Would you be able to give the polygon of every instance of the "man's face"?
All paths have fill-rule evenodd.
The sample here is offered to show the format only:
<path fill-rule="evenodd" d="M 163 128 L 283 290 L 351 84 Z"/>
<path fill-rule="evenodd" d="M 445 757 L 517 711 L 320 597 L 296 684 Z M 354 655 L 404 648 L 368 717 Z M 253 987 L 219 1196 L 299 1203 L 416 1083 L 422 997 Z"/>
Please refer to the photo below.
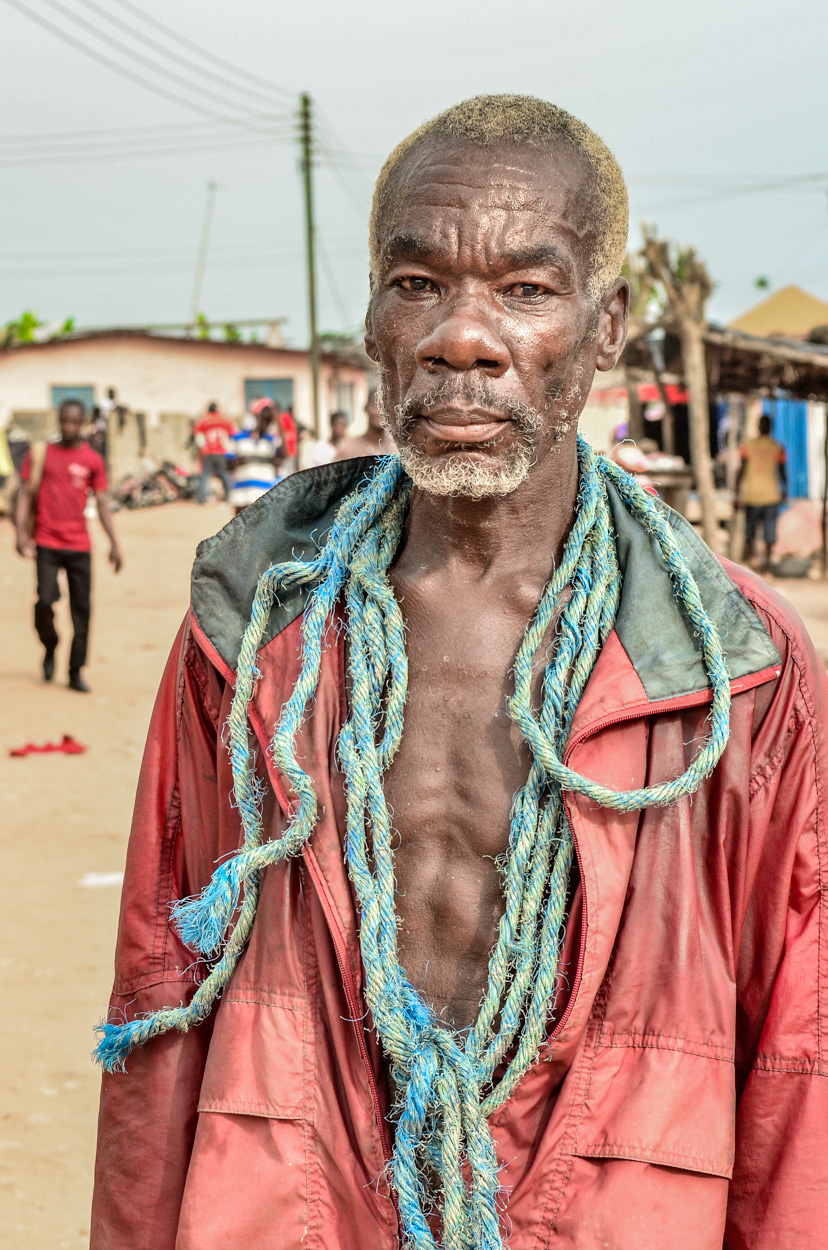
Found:
<path fill-rule="evenodd" d="M 59 423 L 62 440 L 67 443 L 75 443 L 80 437 L 84 416 L 82 407 L 77 404 L 68 404 L 59 413 Z"/>
<path fill-rule="evenodd" d="M 417 484 L 435 493 L 480 496 L 509 493 L 564 440 L 574 441 L 578 417 L 586 399 L 595 368 L 610 369 L 624 344 L 628 286 L 620 280 L 597 306 L 586 290 L 595 225 L 588 167 L 576 153 L 561 144 L 547 151 L 512 144 L 484 149 L 463 143 L 438 147 L 415 158 L 392 213 L 366 321 L 366 350 L 381 368 L 381 406 L 408 472 Z"/>
<path fill-rule="evenodd" d="M 258 418 L 258 428 L 261 433 L 266 433 L 274 422 L 275 418 L 275 411 L 273 407 L 267 406 L 260 410 Z"/>
<path fill-rule="evenodd" d="M 343 416 L 335 416 L 331 422 L 331 435 L 334 440 L 340 441 L 344 438 L 347 431 L 347 419 Z"/>

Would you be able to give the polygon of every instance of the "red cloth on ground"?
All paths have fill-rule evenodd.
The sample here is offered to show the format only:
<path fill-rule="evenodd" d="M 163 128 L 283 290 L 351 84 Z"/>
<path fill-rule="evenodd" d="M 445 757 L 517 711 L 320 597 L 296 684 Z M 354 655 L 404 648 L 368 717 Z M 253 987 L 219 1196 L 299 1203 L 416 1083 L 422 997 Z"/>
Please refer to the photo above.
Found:
<path fill-rule="evenodd" d="M 36 509 L 35 541 L 38 546 L 62 550 L 89 551 L 91 547 L 84 511 L 89 493 L 106 490 L 107 482 L 104 460 L 84 441 L 77 447 L 67 447 L 60 443 L 52 444 L 47 448 L 41 483 L 37 494 Z M 21 470 L 22 481 L 29 481 L 31 469 L 30 453 L 26 453 Z"/>
<path fill-rule="evenodd" d="M 230 449 L 230 440 L 237 430 L 234 424 L 229 418 L 218 412 L 206 414 L 198 420 L 193 428 L 202 455 L 225 455 Z"/>
<path fill-rule="evenodd" d="M 85 752 L 87 748 L 78 742 L 70 735 L 65 735 L 59 744 L 47 743 L 42 746 L 29 743 L 22 747 L 10 749 L 8 754 L 12 757 L 21 757 L 37 753 L 51 753 L 80 754 Z"/>

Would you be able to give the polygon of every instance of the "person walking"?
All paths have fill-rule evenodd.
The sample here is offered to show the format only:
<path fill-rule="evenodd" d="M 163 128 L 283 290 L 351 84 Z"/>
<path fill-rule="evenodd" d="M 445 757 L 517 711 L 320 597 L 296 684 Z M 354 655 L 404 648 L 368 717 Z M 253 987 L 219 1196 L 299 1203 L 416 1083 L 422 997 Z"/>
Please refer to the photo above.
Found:
<path fill-rule="evenodd" d="M 772 420 L 767 414 L 760 417 L 758 437 L 746 440 L 740 447 L 741 464 L 736 485 L 738 500 L 745 508 L 745 532 L 746 558 L 751 565 L 754 560 L 757 533 L 761 525 L 765 546 L 764 570 L 770 567 L 773 549 L 777 539 L 777 523 L 780 504 L 787 498 L 786 454 L 783 445 L 772 437 Z"/>
<path fill-rule="evenodd" d="M 80 436 L 86 413 L 79 400 L 67 399 L 59 409 L 60 439 L 54 443 L 33 445 L 24 459 L 16 508 L 17 551 L 23 557 L 36 559 L 37 595 L 34 611 L 34 626 L 44 649 L 42 669 L 45 682 L 53 679 L 55 667 L 55 652 L 59 639 L 54 620 L 54 604 L 60 599 L 59 574 L 62 569 L 66 574 L 73 631 L 69 660 L 69 688 L 79 692 L 90 692 L 81 672 L 86 664 L 91 606 L 91 544 L 84 513 L 88 495 L 94 494 L 101 523 L 110 543 L 108 560 L 116 574 L 123 567 L 123 561 L 107 497 L 106 471 L 102 457 Z"/>
<path fill-rule="evenodd" d="M 227 460 L 231 447 L 231 441 L 237 430 L 231 419 L 220 413 L 217 403 L 211 401 L 205 414 L 196 422 L 193 429 L 193 435 L 201 456 L 201 475 L 198 494 L 198 502 L 203 505 L 206 501 L 208 484 L 213 476 L 219 477 L 224 488 L 225 500 L 229 499 L 232 486 Z"/>

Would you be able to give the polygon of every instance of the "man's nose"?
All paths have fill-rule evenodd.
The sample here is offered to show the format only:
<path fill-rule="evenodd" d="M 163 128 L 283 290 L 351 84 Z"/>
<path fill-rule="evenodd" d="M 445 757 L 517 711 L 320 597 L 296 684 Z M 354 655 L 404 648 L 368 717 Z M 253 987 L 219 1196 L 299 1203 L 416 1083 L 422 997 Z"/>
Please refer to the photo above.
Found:
<path fill-rule="evenodd" d="M 441 318 L 419 345 L 416 352 L 417 364 L 427 372 L 481 370 L 492 376 L 501 376 L 510 366 L 510 352 L 491 319 L 475 299 L 468 297 L 456 301 L 446 308 Z"/>

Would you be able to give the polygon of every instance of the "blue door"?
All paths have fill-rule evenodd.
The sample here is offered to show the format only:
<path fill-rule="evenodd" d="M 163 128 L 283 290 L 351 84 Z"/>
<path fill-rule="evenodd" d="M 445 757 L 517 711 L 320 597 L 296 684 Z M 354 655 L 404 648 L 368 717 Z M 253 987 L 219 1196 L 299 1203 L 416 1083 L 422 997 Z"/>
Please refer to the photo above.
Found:
<path fill-rule="evenodd" d="M 293 379 L 286 379 L 245 379 L 244 385 L 245 399 L 245 409 L 248 410 L 255 401 L 262 398 L 269 398 L 279 405 L 281 410 L 292 409 L 293 401 Z"/>
<path fill-rule="evenodd" d="M 773 419 L 773 436 L 786 448 L 788 493 L 790 498 L 808 498 L 808 450 L 807 427 L 807 402 L 803 400 L 778 398 L 763 400 L 763 412 Z"/>
<path fill-rule="evenodd" d="M 76 400 L 82 403 L 86 414 L 90 414 L 94 405 L 94 387 L 85 385 L 56 385 L 51 387 L 52 408 L 58 409 L 63 402 L 68 399 Z"/>

